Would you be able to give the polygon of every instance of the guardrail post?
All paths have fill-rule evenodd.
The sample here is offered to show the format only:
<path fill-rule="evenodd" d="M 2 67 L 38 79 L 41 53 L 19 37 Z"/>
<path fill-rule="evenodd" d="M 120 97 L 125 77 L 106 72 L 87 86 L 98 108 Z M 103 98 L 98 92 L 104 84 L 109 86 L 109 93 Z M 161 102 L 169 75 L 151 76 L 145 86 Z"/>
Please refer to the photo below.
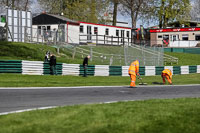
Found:
<path fill-rule="evenodd" d="M 98 44 L 98 36 L 96 32 L 96 44 Z"/>
<path fill-rule="evenodd" d="M 104 36 L 104 46 L 105 44 L 105 34 Z"/>
<path fill-rule="evenodd" d="M 90 61 L 92 61 L 92 53 L 93 55 L 92 47 L 90 47 Z"/>
<path fill-rule="evenodd" d="M 75 45 L 73 52 L 72 59 L 76 58 L 75 57 L 76 51 L 76 47 Z"/>
<path fill-rule="evenodd" d="M 113 36 L 111 36 L 111 45 L 113 45 Z"/>
<path fill-rule="evenodd" d="M 118 37 L 118 46 L 119 44 L 119 35 Z"/>

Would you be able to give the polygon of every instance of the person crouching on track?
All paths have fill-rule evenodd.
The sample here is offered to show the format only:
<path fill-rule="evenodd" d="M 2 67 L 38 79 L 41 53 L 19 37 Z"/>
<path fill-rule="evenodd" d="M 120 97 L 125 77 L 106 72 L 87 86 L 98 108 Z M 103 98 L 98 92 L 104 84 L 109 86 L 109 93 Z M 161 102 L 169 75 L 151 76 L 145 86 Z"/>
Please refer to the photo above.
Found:
<path fill-rule="evenodd" d="M 138 75 L 140 75 L 139 72 L 139 60 L 134 60 L 136 61 L 133 61 L 129 67 L 128 73 L 129 73 L 131 81 L 130 87 L 133 88 L 131 87 L 136 87 L 135 83 L 136 81 L 136 75 L 140 76 Z"/>
<path fill-rule="evenodd" d="M 163 80 L 163 84 L 165 84 L 165 78 L 166 78 L 169 84 L 172 85 L 172 80 L 171 82 L 172 78 L 172 74 L 171 70 L 167 69 L 164 69 L 162 72 L 161 76 Z"/>

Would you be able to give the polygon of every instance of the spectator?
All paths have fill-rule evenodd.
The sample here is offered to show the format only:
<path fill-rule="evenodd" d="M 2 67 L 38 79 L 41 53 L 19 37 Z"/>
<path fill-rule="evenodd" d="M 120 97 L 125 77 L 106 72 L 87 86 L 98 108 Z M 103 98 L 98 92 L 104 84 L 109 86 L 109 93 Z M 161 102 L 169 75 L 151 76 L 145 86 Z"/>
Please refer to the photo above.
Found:
<path fill-rule="evenodd" d="M 47 51 L 45 55 L 45 61 L 43 62 L 49 62 L 50 52 L 51 51 Z"/>
<path fill-rule="evenodd" d="M 56 57 L 53 53 L 50 58 L 50 63 L 49 61 L 50 65 L 50 74 L 53 75 L 57 75 L 56 68 Z"/>
<path fill-rule="evenodd" d="M 84 73 L 83 77 L 87 77 L 87 71 L 88 63 L 88 59 L 90 59 L 90 58 L 89 54 L 88 56 L 84 58 L 83 63 Z"/>

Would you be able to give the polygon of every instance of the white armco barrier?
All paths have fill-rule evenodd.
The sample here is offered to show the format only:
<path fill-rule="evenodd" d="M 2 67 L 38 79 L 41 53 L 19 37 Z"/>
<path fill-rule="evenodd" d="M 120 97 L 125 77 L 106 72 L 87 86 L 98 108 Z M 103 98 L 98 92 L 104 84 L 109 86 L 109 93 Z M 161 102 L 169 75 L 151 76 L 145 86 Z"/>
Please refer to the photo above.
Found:
<path fill-rule="evenodd" d="M 122 66 L 122 76 L 129 76 L 128 72 L 129 66 Z"/>
<path fill-rule="evenodd" d="M 156 75 L 156 70 L 155 66 L 146 66 L 145 69 L 145 76 L 152 76 Z"/>
<path fill-rule="evenodd" d="M 199 41 L 170 41 L 169 47 L 186 47 L 186 48 L 190 47 L 194 47 L 198 44 L 196 43 L 199 43 Z"/>
<path fill-rule="evenodd" d="M 95 65 L 95 69 L 94 76 L 109 76 L 109 66 L 107 65 Z"/>
<path fill-rule="evenodd" d="M 171 70 L 173 76 L 173 66 L 165 66 L 164 69 L 168 69 Z"/>
<path fill-rule="evenodd" d="M 181 66 L 181 74 L 189 74 L 189 66 Z"/>
<path fill-rule="evenodd" d="M 80 72 L 80 65 L 78 64 L 67 64 L 63 63 L 62 68 L 62 75 L 70 75 L 79 76 Z"/>
<path fill-rule="evenodd" d="M 41 61 L 28 61 L 22 60 L 22 74 L 33 75 L 43 75 L 43 62 Z"/>
<path fill-rule="evenodd" d="M 197 65 L 197 73 L 200 73 L 200 65 Z"/>

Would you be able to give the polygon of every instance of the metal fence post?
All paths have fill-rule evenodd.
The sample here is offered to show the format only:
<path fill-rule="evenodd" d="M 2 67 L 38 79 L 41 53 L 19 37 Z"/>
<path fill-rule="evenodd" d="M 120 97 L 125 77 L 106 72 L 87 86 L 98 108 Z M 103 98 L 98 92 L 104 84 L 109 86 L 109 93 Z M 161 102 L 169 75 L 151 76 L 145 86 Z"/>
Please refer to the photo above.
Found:
<path fill-rule="evenodd" d="M 92 61 L 92 53 L 93 55 L 92 47 L 90 47 L 90 61 Z"/>

